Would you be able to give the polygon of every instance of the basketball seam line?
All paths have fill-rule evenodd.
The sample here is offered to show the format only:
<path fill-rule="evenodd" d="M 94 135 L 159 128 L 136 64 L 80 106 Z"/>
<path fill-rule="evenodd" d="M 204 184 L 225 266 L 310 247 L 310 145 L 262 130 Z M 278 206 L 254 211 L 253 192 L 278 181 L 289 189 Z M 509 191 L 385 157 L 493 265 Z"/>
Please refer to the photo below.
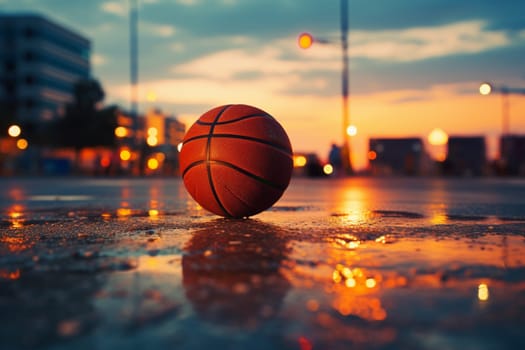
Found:
<path fill-rule="evenodd" d="M 204 138 L 232 138 L 246 140 L 251 141 L 269 146 L 284 153 L 290 157 L 292 157 L 292 153 L 290 149 L 274 143 L 261 139 L 249 136 L 240 135 L 234 134 L 215 134 L 211 135 L 201 135 L 192 137 L 188 139 L 183 142 L 185 144 L 192 141 Z"/>
<path fill-rule="evenodd" d="M 194 167 L 201 164 L 206 164 L 207 166 L 213 164 L 217 164 L 222 165 L 229 168 L 237 171 L 261 183 L 271 187 L 278 190 L 282 191 L 286 190 L 287 186 L 283 186 L 275 183 L 259 176 L 250 172 L 231 163 L 223 161 L 217 160 L 200 160 L 189 164 L 183 172 L 182 177 L 184 177 L 189 170 Z"/>
<path fill-rule="evenodd" d="M 274 118 L 268 114 L 258 113 L 257 114 L 253 114 L 244 116 L 234 119 L 226 121 L 220 122 L 215 123 L 215 125 L 223 125 L 233 123 L 247 119 L 258 117 L 268 117 L 274 120 Z M 205 122 L 198 120 L 197 119 L 197 124 L 205 126 L 214 124 L 212 123 L 214 122 Z"/>
<path fill-rule="evenodd" d="M 211 156 L 211 142 L 214 129 L 216 124 L 222 115 L 231 105 L 227 105 L 218 113 L 213 122 L 210 126 L 210 128 L 206 145 L 206 164 L 208 179 L 209 184 L 213 195 L 217 203 L 221 209 L 227 217 L 233 217 L 233 215 L 227 211 L 223 204 L 220 200 L 216 191 L 213 181 L 211 171 L 211 166 L 210 162 Z"/>

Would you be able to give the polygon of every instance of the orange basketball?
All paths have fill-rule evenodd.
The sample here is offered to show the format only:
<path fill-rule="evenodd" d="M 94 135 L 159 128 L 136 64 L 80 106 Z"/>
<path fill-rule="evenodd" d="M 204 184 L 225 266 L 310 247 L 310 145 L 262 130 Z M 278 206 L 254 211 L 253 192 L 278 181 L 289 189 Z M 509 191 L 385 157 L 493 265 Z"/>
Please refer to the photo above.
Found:
<path fill-rule="evenodd" d="M 292 149 L 288 136 L 280 124 L 269 114 L 252 106 L 237 104 L 216 107 L 203 114 L 190 128 L 184 137 L 179 159 L 184 184 L 191 196 L 204 208 L 211 212 L 225 217 L 238 218 L 252 216 L 269 208 L 280 198 L 289 184 L 293 168 Z"/>

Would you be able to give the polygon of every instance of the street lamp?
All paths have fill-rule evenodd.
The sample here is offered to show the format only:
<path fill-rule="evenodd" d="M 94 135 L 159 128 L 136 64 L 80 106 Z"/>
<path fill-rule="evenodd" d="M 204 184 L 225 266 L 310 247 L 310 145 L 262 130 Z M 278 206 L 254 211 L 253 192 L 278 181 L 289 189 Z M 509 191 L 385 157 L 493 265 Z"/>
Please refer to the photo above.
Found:
<path fill-rule="evenodd" d="M 349 135 L 347 131 L 350 125 L 349 100 L 349 70 L 348 39 L 348 30 L 349 26 L 348 15 L 348 0 L 341 0 L 340 3 L 341 38 L 342 58 L 342 70 L 341 74 L 342 86 L 342 119 L 343 123 L 342 127 L 343 145 L 342 150 L 343 162 L 342 166 L 346 173 L 352 174 L 353 170 L 351 162 Z M 306 49 L 312 46 L 314 42 L 323 43 L 330 43 L 329 40 L 314 37 L 309 33 L 301 33 L 298 38 L 298 43 L 299 47 Z"/>
<path fill-rule="evenodd" d="M 480 94 L 485 95 L 489 95 L 493 92 L 497 92 L 500 93 L 502 100 L 502 135 L 508 135 L 509 133 L 510 116 L 509 115 L 509 94 L 516 94 L 525 95 L 525 88 L 518 88 L 503 86 L 505 85 L 496 86 L 488 82 L 484 82 L 480 85 L 479 90 Z"/>

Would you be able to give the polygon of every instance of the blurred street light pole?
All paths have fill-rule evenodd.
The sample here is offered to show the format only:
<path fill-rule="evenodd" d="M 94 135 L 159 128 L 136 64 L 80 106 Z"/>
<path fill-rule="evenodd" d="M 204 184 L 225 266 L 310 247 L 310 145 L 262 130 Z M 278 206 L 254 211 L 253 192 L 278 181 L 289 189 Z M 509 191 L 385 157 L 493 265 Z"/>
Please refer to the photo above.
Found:
<path fill-rule="evenodd" d="M 133 123 L 133 130 L 134 134 L 133 136 L 134 142 L 132 143 L 136 144 L 137 140 L 136 140 L 138 128 L 138 27 L 138 0 L 129 0 L 130 36 L 130 83 L 131 87 L 130 96 L 130 105 Z"/>
<path fill-rule="evenodd" d="M 343 101 L 342 105 L 343 123 L 343 168 L 347 174 L 352 174 L 353 172 L 351 157 L 349 137 L 347 130 L 350 124 L 349 101 L 349 70 L 348 39 L 348 29 L 349 25 L 348 20 L 348 0 L 340 0 L 341 27 L 342 61 L 342 95 Z"/>
<path fill-rule="evenodd" d="M 347 131 L 350 125 L 350 114 L 349 91 L 349 60 L 348 47 L 349 49 L 348 36 L 349 23 L 348 16 L 348 0 L 340 0 L 341 41 L 342 55 L 342 70 L 341 74 L 342 92 L 342 134 L 343 138 L 342 151 L 343 164 L 342 165 L 345 173 L 349 175 L 353 174 L 353 169 L 351 159 L 350 143 L 349 136 Z M 314 37 L 309 33 L 303 33 L 299 35 L 298 42 L 299 46 L 304 49 L 311 47 L 314 42 L 321 43 L 331 43 L 330 40 Z"/>
<path fill-rule="evenodd" d="M 510 115 L 509 98 L 509 94 L 514 94 L 525 95 L 525 88 L 518 88 L 503 86 L 496 86 L 487 82 L 485 82 L 480 85 L 479 90 L 480 94 L 484 95 L 488 95 L 494 92 L 500 93 L 502 102 L 502 135 L 504 136 L 510 134 Z"/>

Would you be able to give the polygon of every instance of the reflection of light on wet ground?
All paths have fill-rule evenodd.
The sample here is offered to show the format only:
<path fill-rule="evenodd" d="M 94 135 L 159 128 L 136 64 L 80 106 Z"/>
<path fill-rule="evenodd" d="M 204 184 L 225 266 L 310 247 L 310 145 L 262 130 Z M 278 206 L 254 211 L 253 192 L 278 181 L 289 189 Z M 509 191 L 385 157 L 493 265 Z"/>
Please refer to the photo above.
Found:
<path fill-rule="evenodd" d="M 11 271 L 7 269 L 0 269 L 0 280 L 4 279 L 7 280 L 15 280 L 20 278 L 20 270 L 18 269 Z"/>
<path fill-rule="evenodd" d="M 478 287 L 478 299 L 481 301 L 487 301 L 489 298 L 489 290 L 487 284 L 483 283 L 480 283 Z"/>
<path fill-rule="evenodd" d="M 506 287 L 513 296 L 523 285 L 502 281 L 502 274 L 519 274 L 524 263 L 525 249 L 522 236 L 507 236 L 504 240 L 497 234 L 472 237 L 441 237 L 432 235 L 415 237 L 397 236 L 392 233 L 377 235 L 347 234 L 337 234 L 325 240 L 333 243 L 322 248 L 320 244 L 295 244 L 302 252 L 300 261 L 310 256 L 314 261 L 327 262 L 309 266 L 308 264 L 294 265 L 287 276 L 297 289 L 305 288 L 304 310 L 308 313 L 315 313 L 317 317 L 314 322 L 333 325 L 338 324 L 337 319 L 330 313 L 330 309 L 343 317 L 356 317 L 363 320 L 374 322 L 388 320 L 414 322 L 419 319 L 418 313 L 423 312 L 438 318 L 442 315 L 454 315 L 456 303 L 467 303 L 472 297 L 472 290 L 476 287 L 478 301 L 485 302 L 490 298 L 493 303 L 505 303 L 490 294 L 503 296 Z M 360 241 L 359 249 L 349 249 L 348 241 Z M 441 305 L 439 309 L 429 308 L 429 302 L 433 305 Z M 411 310 L 409 316 L 403 316 L 406 310 Z M 495 291 L 489 290 L 489 284 Z M 481 312 L 473 309 L 472 313 Z M 319 287 L 312 291 L 313 286 Z M 440 299 L 435 301 L 437 295 Z"/>
<path fill-rule="evenodd" d="M 342 234 L 333 238 L 333 241 L 336 247 L 337 246 L 353 250 L 359 247 L 360 243 L 359 239 L 355 236 L 350 234 Z"/>
<path fill-rule="evenodd" d="M 6 247 L 9 252 L 13 253 L 17 253 L 25 251 L 31 248 L 33 244 L 29 239 L 29 238 L 23 235 L 14 235 L 10 236 L 6 236 L 0 237 L 0 243 Z"/>
<path fill-rule="evenodd" d="M 448 219 L 447 210 L 446 206 L 443 204 L 439 204 L 441 205 L 437 205 L 431 206 L 430 211 L 431 213 L 430 222 L 435 225 L 446 224 L 448 223 Z"/>
<path fill-rule="evenodd" d="M 382 279 L 377 271 L 377 277 L 367 277 L 371 271 L 365 271 L 361 268 L 356 267 L 351 268 L 338 263 L 332 273 L 332 280 L 334 285 L 330 287 L 330 293 L 334 295 L 332 305 L 341 315 L 346 316 L 353 315 L 368 320 L 384 320 L 387 314 L 376 294 L 377 290 L 373 290 L 377 285 L 376 279 Z"/>
<path fill-rule="evenodd" d="M 8 210 L 8 214 L 10 223 L 12 228 L 19 228 L 23 226 L 24 219 L 24 215 L 25 207 L 21 205 L 17 204 L 15 204 L 9 209 Z"/>
<path fill-rule="evenodd" d="M 128 217 L 132 215 L 132 210 L 129 208 L 118 208 L 116 212 L 116 215 L 121 218 L 126 217 Z"/>
<path fill-rule="evenodd" d="M 180 269 L 181 255 L 172 255 L 154 256 L 145 255 L 138 257 L 137 272 L 147 272 L 175 274 L 180 274 Z"/>
<path fill-rule="evenodd" d="M 369 210 L 365 205 L 369 205 L 366 190 L 362 187 L 349 187 L 342 189 L 337 194 L 336 203 L 336 207 L 335 209 L 337 213 L 336 217 L 346 225 L 355 225 L 364 224 L 368 218 L 369 214 Z"/>

